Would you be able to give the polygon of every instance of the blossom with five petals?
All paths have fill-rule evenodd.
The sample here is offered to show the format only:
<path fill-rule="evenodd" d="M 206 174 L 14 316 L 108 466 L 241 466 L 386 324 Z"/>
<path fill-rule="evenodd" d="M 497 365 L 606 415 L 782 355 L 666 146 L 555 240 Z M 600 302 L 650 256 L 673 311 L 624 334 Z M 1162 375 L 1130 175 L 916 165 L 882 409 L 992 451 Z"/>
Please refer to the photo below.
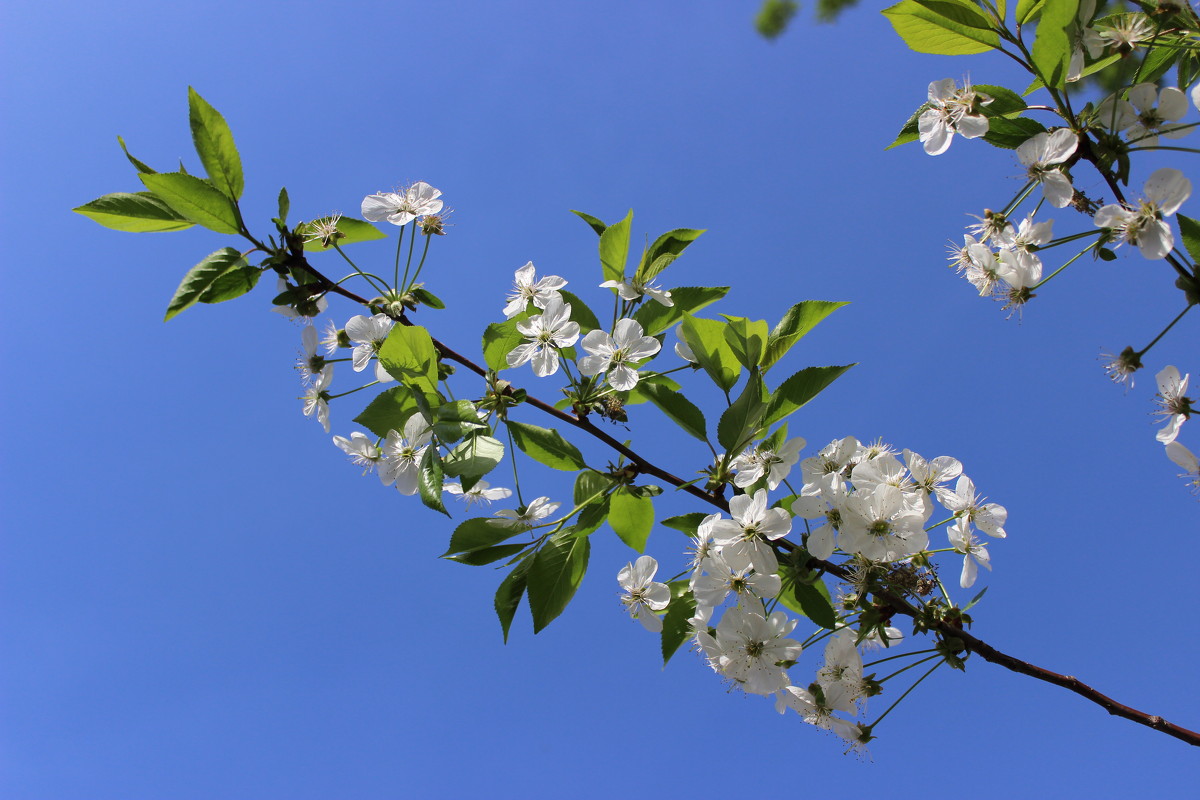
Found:
<path fill-rule="evenodd" d="M 968 139 L 984 136 L 989 130 L 988 118 L 978 113 L 978 108 L 991 102 L 992 98 L 974 91 L 968 82 L 959 90 L 953 78 L 948 78 L 930 83 L 928 90 L 928 102 L 931 107 L 922 112 L 918 119 L 919 138 L 927 154 L 938 155 L 946 151 L 950 145 L 954 132 Z"/>
<path fill-rule="evenodd" d="M 507 360 L 508 367 L 516 367 L 532 361 L 532 368 L 537 377 L 546 377 L 556 373 L 559 366 L 559 349 L 572 346 L 579 337 L 579 324 L 570 320 L 571 304 L 562 302 L 561 296 L 548 300 L 543 313 L 517 323 L 517 330 L 529 340 L 508 353 Z"/>
<path fill-rule="evenodd" d="M 601 330 L 592 330 L 583 337 L 582 346 L 589 354 L 577 362 L 582 375 L 593 376 L 607 371 L 607 381 L 617 391 L 626 391 L 635 387 L 639 379 L 637 371 L 632 365 L 653 356 L 659 352 L 661 345 L 657 339 L 643 335 L 643 328 L 635 319 L 623 318 L 616 323 L 613 336 Z"/>
<path fill-rule="evenodd" d="M 1156 375 L 1159 410 L 1155 412 L 1156 416 L 1166 419 L 1167 424 L 1156 434 L 1156 439 L 1165 445 L 1175 441 L 1182 425 L 1190 416 L 1192 412 L 1191 400 L 1185 394 L 1190 376 L 1186 374 L 1181 377 L 1177 367 L 1169 365 Z"/>
<path fill-rule="evenodd" d="M 1149 259 L 1160 259 L 1166 256 L 1174 246 L 1174 238 L 1171 228 L 1163 219 L 1174 214 L 1190 195 L 1191 183 L 1179 170 L 1171 168 L 1160 168 L 1150 175 L 1143 188 L 1147 199 L 1140 202 L 1136 211 L 1119 204 L 1105 205 L 1097 211 L 1094 218 L 1095 226 L 1111 229 L 1117 240 L 1137 245 L 1143 256 Z"/>
<path fill-rule="evenodd" d="M 1015 152 L 1030 178 L 1041 183 L 1044 196 L 1051 205 L 1058 208 L 1066 207 L 1071 201 L 1074 191 L 1070 179 L 1057 167 L 1073 155 L 1078 145 L 1078 136 L 1068 128 L 1060 128 L 1051 132 L 1038 133 L 1020 145 Z"/>
<path fill-rule="evenodd" d="M 650 632 L 658 633 L 662 631 L 663 623 L 657 612 L 666 608 L 671 598 L 671 590 L 666 584 L 652 581 L 659 565 L 655 559 L 647 555 L 642 555 L 634 562 L 628 564 L 619 571 L 617 579 L 619 584 L 627 593 L 620 599 L 632 618 L 636 619 Z"/>
<path fill-rule="evenodd" d="M 515 271 L 513 290 L 507 298 L 507 304 L 503 311 L 507 319 L 524 312 L 531 300 L 537 308 L 545 309 L 547 303 L 552 299 L 562 300 L 559 290 L 566 286 L 568 281 L 558 276 L 545 276 L 538 281 L 533 261 L 529 262 Z"/>
<path fill-rule="evenodd" d="M 424 181 L 418 181 L 401 192 L 378 193 L 368 196 L 362 201 L 361 210 L 363 217 L 372 222 L 386 221 L 397 226 L 402 226 L 419 217 L 440 212 L 443 207 L 443 201 L 439 199 L 442 193 Z"/>

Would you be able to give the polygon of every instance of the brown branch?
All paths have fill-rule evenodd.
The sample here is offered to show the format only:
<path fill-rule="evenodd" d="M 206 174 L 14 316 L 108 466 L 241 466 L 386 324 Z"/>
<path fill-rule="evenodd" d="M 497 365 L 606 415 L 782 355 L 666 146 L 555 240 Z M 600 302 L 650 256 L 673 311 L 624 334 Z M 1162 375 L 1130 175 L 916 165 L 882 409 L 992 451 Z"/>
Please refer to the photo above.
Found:
<path fill-rule="evenodd" d="M 1200 746 L 1200 734 L 1167 721 L 1160 716 L 1148 714 L 1118 702 L 1072 676 L 1066 676 L 1034 665 L 1007 654 L 948 622 L 940 621 L 932 626 L 944 640 L 958 640 L 966 651 L 976 653 L 985 660 L 1010 670 L 1069 690 L 1102 707 L 1110 714 L 1127 719 L 1178 739 L 1194 746 Z M 560 421 L 586 432 L 628 458 L 642 473 L 651 475 L 725 512 L 729 512 L 728 502 L 721 495 L 705 492 L 649 461 L 593 424 L 585 417 L 572 416 L 529 394 L 524 401 Z M 302 268 L 316 278 L 325 288 L 369 308 L 369 301 L 335 284 L 312 267 L 303 256 L 299 254 L 288 265 Z M 482 377 L 488 377 L 489 371 L 434 338 L 433 343 L 443 358 L 455 362 Z M 875 591 L 874 595 L 896 613 L 916 619 L 920 611 L 902 598 L 888 591 Z M 809 557 L 807 567 L 819 569 L 846 580 L 850 573 L 844 566 Z M 776 545 L 785 550 L 796 550 L 797 545 L 781 539 Z M 402 314 L 392 317 L 405 326 L 414 324 Z"/>

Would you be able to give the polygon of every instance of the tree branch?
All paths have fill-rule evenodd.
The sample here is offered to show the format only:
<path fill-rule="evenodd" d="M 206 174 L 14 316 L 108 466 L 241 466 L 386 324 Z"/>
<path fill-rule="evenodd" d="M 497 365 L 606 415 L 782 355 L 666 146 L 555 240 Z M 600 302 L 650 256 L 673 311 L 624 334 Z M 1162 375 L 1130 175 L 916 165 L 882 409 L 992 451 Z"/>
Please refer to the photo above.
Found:
<path fill-rule="evenodd" d="M 1072 676 L 1066 676 L 1029 663 L 1007 654 L 948 622 L 940 621 L 932 626 L 944 640 L 958 640 L 967 651 L 977 654 L 985 660 L 1010 670 L 1069 690 L 1102 707 L 1110 714 L 1127 719 L 1178 739 L 1194 746 L 1200 746 L 1200 734 L 1167 721 L 1160 716 L 1148 714 L 1118 702 Z M 651 475 L 725 512 L 729 512 L 728 502 L 721 495 L 705 492 L 651 462 L 594 425 L 586 418 L 568 414 L 528 394 L 525 402 L 560 421 L 587 433 L 628 458 L 642 473 Z M 314 277 L 326 291 L 336 293 L 370 309 L 370 301 L 334 283 L 311 266 L 302 254 L 294 254 L 287 266 L 303 269 Z M 482 377 L 488 377 L 488 371 L 434 338 L 433 343 L 443 358 L 454 362 Z M 896 613 L 916 619 L 919 612 L 910 603 L 888 591 L 875 591 L 874 595 Z M 810 557 L 807 567 L 820 569 L 844 580 L 849 577 L 849 571 L 843 566 Z M 404 314 L 390 316 L 402 325 L 414 325 Z M 777 545 L 790 550 L 798 548 L 794 543 L 781 540 Z"/>

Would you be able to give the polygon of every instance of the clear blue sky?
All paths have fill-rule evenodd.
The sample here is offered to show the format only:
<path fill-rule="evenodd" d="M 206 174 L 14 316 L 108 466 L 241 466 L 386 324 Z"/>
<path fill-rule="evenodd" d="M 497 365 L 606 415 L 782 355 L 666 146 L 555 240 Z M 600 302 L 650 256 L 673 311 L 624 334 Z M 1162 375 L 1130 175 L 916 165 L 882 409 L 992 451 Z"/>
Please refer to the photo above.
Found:
<path fill-rule="evenodd" d="M 295 219 L 356 210 L 363 195 L 421 178 L 442 189 L 455 214 L 426 274 L 451 309 L 427 321 L 449 344 L 474 353 L 483 322 L 497 320 L 513 270 L 530 260 L 583 292 L 599 281 L 594 236 L 568 209 L 616 220 L 633 206 L 637 239 L 679 226 L 709 230 L 673 268 L 669 284 L 735 285 L 723 312 L 773 320 L 798 299 L 852 300 L 796 349 L 794 365 L 861 363 L 801 413 L 791 430 L 816 445 L 850 434 L 961 460 L 982 491 L 1009 509 L 1008 539 L 991 547 L 995 570 L 973 632 L 1017 656 L 1082 679 L 1122 701 L 1193 728 L 1200 726 L 1194 600 L 1200 511 L 1154 440 L 1152 372 L 1167 362 L 1195 372 L 1200 317 L 1182 322 L 1128 394 L 1106 382 L 1096 356 L 1150 339 L 1178 304 L 1161 267 L 1130 254 L 1114 264 L 1079 262 L 1011 321 L 944 267 L 944 244 L 985 207 L 1001 207 L 1020 184 L 1013 156 L 961 139 L 937 159 L 914 147 L 882 152 L 933 80 L 970 72 L 975 82 L 1021 82 L 998 58 L 946 59 L 909 53 L 880 16 L 864 7 L 828 28 L 803 20 L 775 44 L 753 34 L 755 0 L 651 3 L 10 3 L 0 10 L 5 262 L 0 308 L 14 342 L 5 371 L 0 595 L 0 797 L 13 798 L 587 797 L 859 794 L 1064 797 L 1189 796 L 1200 777 L 1195 751 L 1057 689 L 973 659 L 966 674 L 939 672 L 888 718 L 866 762 L 761 699 L 730 693 L 698 658 L 685 652 L 661 671 L 656 641 L 620 612 L 615 573 L 634 554 L 609 534 L 595 537 L 590 573 L 566 615 L 535 638 L 523 610 L 505 647 L 490 604 L 501 574 L 439 560 L 453 524 L 361 477 L 297 405 L 299 330 L 269 311 L 270 291 L 160 322 L 181 274 L 226 239 L 205 231 L 136 236 L 105 230 L 68 210 L 99 195 L 140 188 L 114 137 L 150 164 L 196 163 L 187 129 L 186 87 L 193 84 L 231 123 L 246 168 L 248 216 L 263 229 L 280 185 L 288 186 Z M 686 473 L 704 460 L 688 444 L 647 437 L 645 447 Z M 662 528 L 649 541 L 659 559 L 678 558 L 684 537 Z M 335 431 L 347 436 L 355 408 L 334 405 Z M 1200 217 L 1198 196 L 1182 210 Z"/>

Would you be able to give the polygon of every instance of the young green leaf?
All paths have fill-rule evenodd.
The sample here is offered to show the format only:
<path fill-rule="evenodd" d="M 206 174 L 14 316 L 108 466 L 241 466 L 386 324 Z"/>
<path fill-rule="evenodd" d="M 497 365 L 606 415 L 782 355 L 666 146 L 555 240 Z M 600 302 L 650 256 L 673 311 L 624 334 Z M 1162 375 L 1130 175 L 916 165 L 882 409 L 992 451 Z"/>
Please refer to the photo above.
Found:
<path fill-rule="evenodd" d="M 529 547 L 529 543 L 516 543 L 478 549 L 445 557 L 448 560 L 469 565 L 478 566 L 490 564 L 507 557 L 515 555 Z"/>
<path fill-rule="evenodd" d="M 782 419 L 811 400 L 854 364 L 841 366 L 808 367 L 792 375 L 771 394 L 761 424 L 768 426 Z"/>
<path fill-rule="evenodd" d="M 450 516 L 444 507 L 442 499 L 443 485 L 443 467 L 441 458 L 434 446 L 426 447 L 419 466 L 418 485 L 420 499 L 425 506 L 434 510 Z"/>
<path fill-rule="evenodd" d="M 1027 105 L 1020 95 L 1004 86 L 985 84 L 974 84 L 973 89 L 980 94 L 986 95 L 992 99 L 987 105 L 982 106 L 982 113 L 986 116 L 991 117 L 1011 115 L 1026 109 Z"/>
<path fill-rule="evenodd" d="M 496 517 L 470 518 L 456 526 L 446 551 L 441 557 L 492 547 L 522 532 L 521 527 L 499 523 L 507 521 Z"/>
<path fill-rule="evenodd" d="M 336 238 L 337 246 L 386 238 L 386 234 L 370 223 L 366 221 L 350 217 L 340 216 L 337 220 L 335 227 L 340 236 Z M 305 252 L 318 252 L 332 249 L 335 242 L 331 241 L 328 245 L 324 244 L 321 238 L 315 235 L 321 225 L 329 222 L 332 217 L 323 217 L 296 226 L 296 233 L 305 238 L 304 247 Z"/>
<path fill-rule="evenodd" d="M 1046 0 L 1018 0 L 1015 18 L 1017 24 L 1022 26 L 1033 20 L 1040 11 Z"/>
<path fill-rule="evenodd" d="M 930 103 L 925 103 L 916 109 L 904 124 L 898 134 L 895 140 L 884 149 L 887 150 L 912 142 L 919 141 L 919 125 L 918 121 L 921 114 L 930 107 Z"/>
<path fill-rule="evenodd" d="M 290 209 L 290 199 L 286 187 L 282 187 L 278 195 L 277 206 L 278 204 L 278 218 L 280 222 L 285 223 Z"/>
<path fill-rule="evenodd" d="M 535 460 L 551 468 L 566 471 L 572 471 L 587 468 L 580 451 L 556 431 L 510 420 L 506 423 L 517 447 Z"/>
<path fill-rule="evenodd" d="M 388 372 L 399 381 L 418 386 L 427 392 L 435 391 L 438 380 L 438 356 L 436 348 L 427 330 L 420 326 L 394 325 L 379 350 L 378 358 Z"/>
<path fill-rule="evenodd" d="M 723 332 L 725 338 L 739 362 L 749 370 L 758 367 L 766 346 L 768 335 L 768 328 L 765 320 L 752 321 L 746 318 L 723 315 L 728 323 Z"/>
<path fill-rule="evenodd" d="M 673 306 L 666 306 L 654 301 L 646 302 L 634 313 L 633 318 L 641 324 L 646 335 L 654 336 L 665 331 L 688 314 L 694 313 L 725 296 L 729 292 L 729 287 L 680 287 L 671 289 Z"/>
<path fill-rule="evenodd" d="M 647 382 L 639 382 L 638 389 L 640 393 L 656 406 L 669 418 L 681 427 L 684 431 L 702 441 L 707 441 L 706 422 L 702 411 L 681 394 L 666 387 Z"/>
<path fill-rule="evenodd" d="M 768 336 L 765 351 L 761 361 L 764 372 L 781 359 L 795 343 L 802 338 L 835 310 L 848 304 L 844 302 L 818 301 L 803 301 L 792 306 L 784 315 Z"/>
<path fill-rule="evenodd" d="M 445 474 L 462 479 L 464 490 L 468 488 L 498 465 L 504 456 L 504 445 L 498 439 L 482 434 L 476 434 L 467 437 L 446 456 L 444 463 Z"/>
<path fill-rule="evenodd" d="M 593 216 L 577 210 L 570 212 L 575 214 L 585 221 L 598 235 L 602 235 L 607 227 L 605 223 L 599 219 Z"/>
<path fill-rule="evenodd" d="M 497 372 L 508 368 L 507 356 L 514 349 L 525 341 L 525 337 L 517 329 L 517 323 L 529 317 L 528 312 L 522 312 L 513 318 L 502 322 L 489 324 L 484 332 L 482 346 L 485 362 L 490 369 Z"/>
<path fill-rule="evenodd" d="M 828 629 L 836 629 L 836 615 L 828 590 L 823 581 L 818 580 L 811 584 L 798 580 L 795 570 L 790 564 L 780 564 L 780 574 L 783 584 L 778 598 L 781 604 L 793 611 L 805 616 L 818 625 Z"/>
<path fill-rule="evenodd" d="M 1200 263 L 1200 222 L 1194 219 L 1178 213 L 1177 218 L 1183 243 L 1193 263 Z"/>
<path fill-rule="evenodd" d="M 534 624 L 534 632 L 538 633 L 561 614 L 572 598 L 586 573 L 590 548 L 590 540 L 587 536 L 557 535 L 544 545 L 533 559 L 527 578 L 528 597 Z"/>
<path fill-rule="evenodd" d="M 365 409 L 352 421 L 366 428 L 379 437 L 386 437 L 390 430 L 402 431 L 409 418 L 419 410 L 413 391 L 409 386 L 400 385 L 389 388 L 377 395 Z"/>
<path fill-rule="evenodd" d="M 701 512 L 691 512 L 682 515 L 666 518 L 659 521 L 663 526 L 678 530 L 692 536 L 696 534 L 699 524 L 704 520 L 707 515 Z"/>
<path fill-rule="evenodd" d="M 168 306 L 164 320 L 169 320 L 184 310 L 198 302 L 203 294 L 213 286 L 222 276 L 246 266 L 246 261 L 235 248 L 226 247 L 212 253 L 190 269 L 181 282 Z"/>
<path fill-rule="evenodd" d="M 103 196 L 73 210 L 110 229 L 129 232 L 161 232 L 183 230 L 191 227 L 194 223 L 175 211 L 164 202 L 149 192 L 115 193 Z"/>
<path fill-rule="evenodd" d="M 596 316 L 586 304 L 578 296 L 566 291 L 559 291 L 565 303 L 571 304 L 571 320 L 578 323 L 581 335 L 602 327 Z"/>
<path fill-rule="evenodd" d="M 534 559 L 530 557 L 521 561 L 500 584 L 494 598 L 494 607 L 502 627 L 504 640 L 506 643 L 513 617 L 527 586 L 527 576 Z"/>
<path fill-rule="evenodd" d="M 654 524 L 654 513 L 652 501 L 649 496 L 638 496 L 630 492 L 627 487 L 621 487 L 612 493 L 610 497 L 608 519 L 609 525 L 622 541 L 639 553 L 644 553 L 646 542 Z"/>
<path fill-rule="evenodd" d="M 122 137 L 118 135 L 117 138 L 120 146 L 127 159 L 135 168 L 140 173 L 153 174 L 157 171 L 151 168 L 143 162 L 131 155 Z"/>
<path fill-rule="evenodd" d="M 620 282 L 623 278 L 625 266 L 628 256 L 631 224 L 633 213 L 631 209 L 624 219 L 607 227 L 600 236 L 599 249 L 604 281 L 614 280 Z"/>
<path fill-rule="evenodd" d="M 252 266 L 245 266 L 227 272 L 217 278 L 198 298 L 201 303 L 213 304 L 227 301 L 242 296 L 254 288 L 262 274 L 262 269 Z"/>
<path fill-rule="evenodd" d="M 169 173 L 139 174 L 139 179 L 159 199 L 184 218 L 219 233 L 238 234 L 240 229 L 237 215 L 232 200 L 205 180 L 178 172 Z"/>
<path fill-rule="evenodd" d="M 763 417 L 766 408 L 767 392 L 759 372 L 756 368 L 751 371 L 748 381 L 741 394 L 723 413 L 718 423 L 717 430 L 718 442 L 731 454 L 739 453 L 754 439 L 757 432 L 764 424 Z"/>
<path fill-rule="evenodd" d="M 667 584 L 672 591 L 672 598 L 663 619 L 661 644 L 664 666 L 668 663 L 672 655 L 694 634 L 690 620 L 695 615 L 696 603 L 686 579 Z"/>
<path fill-rule="evenodd" d="M 975 5 L 964 0 L 904 0 L 882 11 L 898 34 L 913 51 L 942 55 L 963 55 L 979 53 L 999 46 L 999 38 L 990 21 Z"/>
<path fill-rule="evenodd" d="M 193 88 L 189 87 L 188 93 L 189 105 L 189 118 L 194 144 L 201 161 L 213 185 L 233 201 L 239 200 L 244 188 L 244 183 L 241 162 L 229 127 L 221 114 L 203 99 Z"/>
<path fill-rule="evenodd" d="M 694 229 L 676 229 L 660 235 L 644 253 L 635 274 L 636 280 L 644 284 L 650 282 L 668 266 L 694 241 L 705 231 Z"/>
<path fill-rule="evenodd" d="M 1032 119 L 1021 117 L 1014 118 L 994 117 L 989 119 L 989 130 L 982 138 L 987 142 L 995 146 L 1007 149 L 1015 149 L 1033 136 L 1046 130 L 1042 124 Z"/>
<path fill-rule="evenodd" d="M 720 321 L 686 316 L 679 327 L 680 336 L 692 351 L 697 360 L 717 386 L 727 393 L 736 383 L 741 370 L 741 365 L 725 338 L 724 330 L 727 325 Z"/>
<path fill-rule="evenodd" d="M 441 405 L 435 411 L 434 432 L 440 442 L 447 443 L 453 443 L 474 432 L 488 429 L 487 425 L 480 420 L 473 402 L 461 400 Z"/>
<path fill-rule="evenodd" d="M 1048 87 L 1061 89 L 1065 86 L 1073 50 L 1068 30 L 1075 20 L 1078 8 L 1078 0 L 1053 0 L 1043 4 L 1031 53 L 1035 73 Z"/>

